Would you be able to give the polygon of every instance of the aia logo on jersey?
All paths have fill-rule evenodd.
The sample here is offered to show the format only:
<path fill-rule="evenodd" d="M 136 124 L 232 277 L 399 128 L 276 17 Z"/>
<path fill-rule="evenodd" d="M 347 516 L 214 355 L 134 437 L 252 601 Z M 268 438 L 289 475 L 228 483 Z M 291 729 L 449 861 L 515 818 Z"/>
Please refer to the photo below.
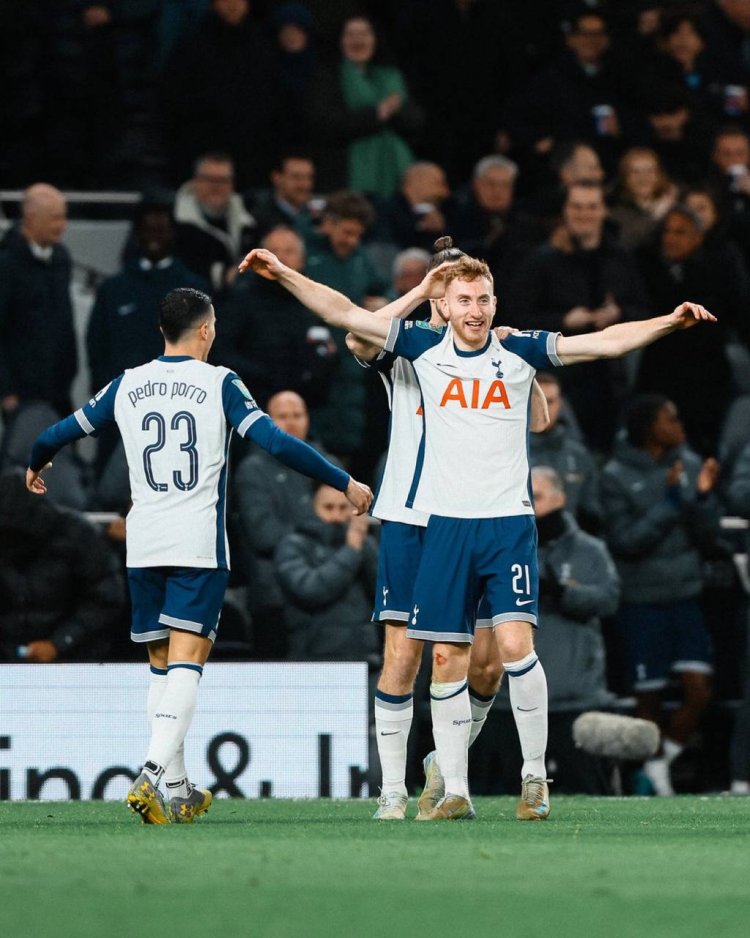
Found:
<path fill-rule="evenodd" d="M 447 407 L 452 401 L 461 408 L 488 410 L 492 404 L 501 404 L 506 410 L 511 407 L 503 381 L 496 379 L 489 386 L 486 393 L 482 393 L 480 380 L 463 381 L 457 378 L 450 381 L 445 390 L 440 403 L 440 407 Z"/>

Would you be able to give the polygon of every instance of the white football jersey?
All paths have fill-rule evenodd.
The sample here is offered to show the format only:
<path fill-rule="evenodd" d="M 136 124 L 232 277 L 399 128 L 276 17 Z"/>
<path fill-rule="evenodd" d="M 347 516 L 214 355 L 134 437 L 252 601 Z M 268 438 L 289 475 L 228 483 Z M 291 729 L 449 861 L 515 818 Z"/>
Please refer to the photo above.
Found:
<path fill-rule="evenodd" d="M 421 392 L 424 411 L 422 437 L 406 505 L 427 514 L 459 518 L 493 518 L 533 514 L 528 447 L 532 383 L 537 369 L 562 365 L 555 352 L 557 333 L 531 332 L 512 334 L 501 343 L 492 332 L 483 350 L 464 352 L 456 348 L 451 327 L 431 327 L 426 323 L 393 321 L 385 349 L 412 361 Z"/>
<path fill-rule="evenodd" d="M 371 515 L 381 520 L 426 526 L 429 515 L 406 506 L 422 435 L 422 405 L 420 388 L 412 363 L 401 357 L 394 357 L 385 351 L 370 365 L 379 372 L 385 386 L 391 411 L 388 448 L 383 476 L 372 506 Z"/>
<path fill-rule="evenodd" d="M 128 567 L 179 566 L 205 568 L 228 567 L 229 557 L 225 520 L 227 476 L 227 455 L 233 424 L 242 436 L 263 414 L 237 375 L 223 367 L 216 367 L 190 357 L 164 356 L 123 373 L 73 416 L 88 434 L 116 420 L 122 437 L 130 473 L 132 508 L 127 517 L 127 563 Z"/>

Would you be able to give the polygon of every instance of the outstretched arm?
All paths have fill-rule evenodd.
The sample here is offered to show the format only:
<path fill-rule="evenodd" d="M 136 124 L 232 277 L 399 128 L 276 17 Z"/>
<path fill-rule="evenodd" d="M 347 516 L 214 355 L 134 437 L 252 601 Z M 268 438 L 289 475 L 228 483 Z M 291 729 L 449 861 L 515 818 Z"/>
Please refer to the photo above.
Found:
<path fill-rule="evenodd" d="M 241 274 L 250 268 L 267 279 L 276 280 L 317 316 L 331 326 L 342 328 L 369 343 L 382 347 L 387 337 L 392 318 L 403 318 L 424 300 L 444 295 L 441 267 L 431 272 L 420 285 L 398 300 L 374 314 L 356 305 L 342 294 L 322 284 L 313 281 L 283 264 L 272 252 L 264 249 L 255 249 L 246 256 L 239 266 Z"/>
<path fill-rule="evenodd" d="M 716 318 L 701 305 L 689 302 L 684 302 L 668 315 L 641 321 L 618 323 L 598 332 L 575 336 L 559 336 L 556 345 L 556 353 L 562 364 L 566 365 L 590 361 L 602 358 L 617 358 L 637 349 L 642 348 L 675 331 L 690 328 L 701 322 L 715 322 Z"/>

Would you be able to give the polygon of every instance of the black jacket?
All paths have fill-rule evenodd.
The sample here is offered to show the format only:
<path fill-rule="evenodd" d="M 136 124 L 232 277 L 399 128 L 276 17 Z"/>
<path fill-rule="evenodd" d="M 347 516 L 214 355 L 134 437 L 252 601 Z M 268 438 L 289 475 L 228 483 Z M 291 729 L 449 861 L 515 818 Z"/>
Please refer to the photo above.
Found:
<path fill-rule="evenodd" d="M 62 415 L 71 411 L 69 397 L 71 384 L 77 372 L 78 362 L 70 295 L 71 261 L 67 248 L 55 244 L 49 262 L 37 259 L 17 226 L 7 232 L 0 244 L 0 398 L 15 394 L 23 400 L 40 400 L 49 403 Z"/>
<path fill-rule="evenodd" d="M 81 515 L 59 508 L 49 501 L 26 492 L 21 475 L 4 475 L 0 489 L 0 659 L 14 660 L 16 648 L 37 640 L 50 640 L 57 648 L 61 659 L 86 659 L 92 650 L 108 643 L 107 631 L 121 623 L 125 607 L 124 580 L 116 557 L 103 537 Z"/>

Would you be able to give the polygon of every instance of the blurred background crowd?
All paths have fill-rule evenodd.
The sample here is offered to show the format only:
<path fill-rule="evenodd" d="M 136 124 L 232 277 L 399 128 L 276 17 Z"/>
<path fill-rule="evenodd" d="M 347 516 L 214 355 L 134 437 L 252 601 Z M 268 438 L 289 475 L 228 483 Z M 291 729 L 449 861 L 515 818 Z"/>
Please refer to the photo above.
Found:
<path fill-rule="evenodd" d="M 374 484 L 388 440 L 388 410 L 379 378 L 356 365 L 337 330 L 327 328 L 275 283 L 236 274 L 238 259 L 258 244 L 374 311 L 422 279 L 436 238 L 448 234 L 463 251 L 487 259 L 495 279 L 499 324 L 575 334 L 668 312 L 684 298 L 706 305 L 719 325 L 673 335 L 637 355 L 539 376 L 552 413 L 549 429 L 530 440 L 540 537 L 543 629 L 539 636 L 554 710 L 568 712 L 635 694 L 637 710 L 670 722 L 670 735 L 686 744 L 684 785 L 699 788 L 750 782 L 750 711 L 743 687 L 747 638 L 745 542 L 750 496 L 750 0 L 657 3 L 652 0 L 406 0 L 274 2 L 269 0 L 25 0 L 0 0 L 2 241 L 0 245 L 0 471 L 0 659 L 10 661 L 129 659 L 123 564 L 124 517 L 129 501 L 127 470 L 116 433 L 58 456 L 45 503 L 25 495 L 19 474 L 36 433 L 126 369 L 161 353 L 157 303 L 174 286 L 196 286 L 214 296 L 218 322 L 212 361 L 235 369 L 276 422 Z M 364 660 L 377 670 L 381 636 L 369 619 L 378 527 L 348 517 L 339 493 L 313 484 L 242 444 L 236 449 L 230 510 L 233 574 L 216 655 L 255 659 Z M 654 622 L 648 677 L 627 669 L 634 622 Z"/>

